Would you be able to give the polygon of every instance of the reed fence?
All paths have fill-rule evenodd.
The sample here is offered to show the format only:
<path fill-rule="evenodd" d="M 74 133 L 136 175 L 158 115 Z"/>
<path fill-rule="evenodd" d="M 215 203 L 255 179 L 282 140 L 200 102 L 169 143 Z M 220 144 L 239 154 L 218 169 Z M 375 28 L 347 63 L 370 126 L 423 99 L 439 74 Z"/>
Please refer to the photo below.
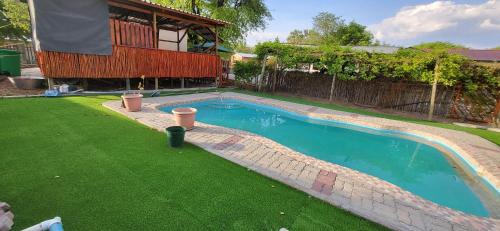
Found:
<path fill-rule="evenodd" d="M 408 112 L 423 113 L 428 113 L 432 86 L 424 83 L 380 78 L 372 81 L 356 80 L 344 80 L 336 79 L 333 88 L 332 96 L 334 101 L 341 101 L 365 107 L 381 108 L 385 108 Z M 457 87 L 438 85 L 437 89 L 434 115 L 445 117 L 451 117 L 474 121 L 488 122 L 492 122 L 494 116 L 495 107 L 497 103 L 493 95 L 486 92 L 476 92 L 474 96 L 461 94 L 461 89 Z M 264 80 L 266 90 L 281 92 L 302 96 L 329 99 L 331 91 L 333 78 L 329 75 L 317 73 L 297 72 L 278 72 L 274 82 L 272 72 Z"/>
<path fill-rule="evenodd" d="M 210 54 L 162 50 L 143 48 L 119 46 L 113 45 L 113 54 L 109 56 L 103 55 L 93 55 L 45 51 L 37 52 L 39 65 L 44 76 L 50 78 L 135 78 L 143 75 L 147 78 L 160 78 L 164 77 L 177 78 L 192 78 L 217 77 L 221 71 L 221 62 L 219 56 Z"/>

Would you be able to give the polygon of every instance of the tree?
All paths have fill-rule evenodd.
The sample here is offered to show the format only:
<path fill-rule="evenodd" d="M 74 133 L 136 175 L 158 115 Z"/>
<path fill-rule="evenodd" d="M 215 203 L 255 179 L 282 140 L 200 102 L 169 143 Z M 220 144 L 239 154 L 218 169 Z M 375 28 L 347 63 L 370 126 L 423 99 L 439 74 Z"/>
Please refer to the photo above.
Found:
<path fill-rule="evenodd" d="M 346 24 L 343 18 L 328 12 L 322 12 L 313 18 L 313 29 L 309 30 L 295 30 L 290 33 L 287 39 L 288 42 L 292 44 L 303 44 L 326 45 L 342 45 L 346 46 L 351 45 L 369 45 L 373 43 L 373 36 L 370 32 L 366 30 L 366 27 L 353 21 L 348 24 Z"/>
<path fill-rule="evenodd" d="M 291 44 L 300 45 L 316 45 L 320 44 L 321 38 L 321 37 L 316 31 L 312 30 L 304 29 L 306 30 L 295 30 L 291 32 L 287 38 L 287 42 Z"/>
<path fill-rule="evenodd" d="M 30 38 L 30 19 L 27 4 L 19 1 L 13 0 L 2 0 L 0 3 L 0 39 L 5 40 L 26 40 Z"/>
<path fill-rule="evenodd" d="M 340 26 L 337 32 L 337 36 L 336 37 L 341 45 L 369 45 L 371 44 L 373 39 L 373 35 L 369 32 L 366 30 L 366 26 L 364 26 L 353 21 L 348 24 L 349 25 L 344 25 Z"/>
<path fill-rule="evenodd" d="M 244 43 L 246 35 L 251 31 L 260 29 L 264 29 L 268 20 L 272 19 L 271 13 L 269 11 L 263 0 L 154 0 L 154 2 L 164 5 L 177 8 L 206 16 L 227 21 L 231 23 L 226 28 L 221 28 L 220 35 L 231 46 L 235 46 L 239 44 Z"/>
<path fill-rule="evenodd" d="M 328 12 L 322 12 L 313 18 L 313 30 L 314 30 L 319 33 L 322 37 L 334 36 L 335 33 L 337 33 L 338 29 L 345 24 L 344 20 L 340 17 Z"/>

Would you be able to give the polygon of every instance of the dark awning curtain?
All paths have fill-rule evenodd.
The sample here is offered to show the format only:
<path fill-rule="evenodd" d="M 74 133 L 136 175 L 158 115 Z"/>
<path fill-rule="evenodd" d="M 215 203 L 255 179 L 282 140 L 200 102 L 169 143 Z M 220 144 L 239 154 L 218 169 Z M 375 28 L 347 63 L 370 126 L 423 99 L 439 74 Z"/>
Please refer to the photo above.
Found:
<path fill-rule="evenodd" d="M 109 21 L 108 5 L 106 0 L 28 0 L 32 24 L 33 40 L 36 50 L 65 52 L 70 53 L 92 54 L 99 55 L 112 55 L 112 50 L 109 27 Z"/>

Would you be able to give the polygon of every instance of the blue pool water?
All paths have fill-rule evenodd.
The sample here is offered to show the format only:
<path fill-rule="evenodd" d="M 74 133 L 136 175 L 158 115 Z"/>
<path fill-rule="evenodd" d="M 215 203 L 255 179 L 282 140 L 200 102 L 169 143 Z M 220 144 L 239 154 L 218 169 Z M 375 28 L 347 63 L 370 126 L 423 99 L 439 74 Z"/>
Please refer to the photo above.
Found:
<path fill-rule="evenodd" d="M 337 164 L 369 174 L 383 179 L 424 198 L 445 206 L 479 216 L 489 216 L 489 213 L 476 194 L 472 191 L 454 165 L 435 147 L 399 136 L 387 131 L 382 131 L 326 120 L 315 119 L 268 106 L 259 105 L 243 101 L 233 100 L 225 100 L 222 104 L 218 99 L 162 108 L 162 111 L 170 113 L 174 107 L 193 107 L 199 109 L 195 120 L 210 124 L 243 130 L 264 136 L 301 153 L 326 161 Z"/>

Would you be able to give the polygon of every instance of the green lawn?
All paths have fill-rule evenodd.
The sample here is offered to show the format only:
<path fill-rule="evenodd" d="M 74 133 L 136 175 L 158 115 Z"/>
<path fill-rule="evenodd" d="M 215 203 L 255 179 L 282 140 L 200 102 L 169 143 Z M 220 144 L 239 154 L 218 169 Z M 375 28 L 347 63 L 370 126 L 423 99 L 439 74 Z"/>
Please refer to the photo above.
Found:
<path fill-rule="evenodd" d="M 282 184 L 220 158 L 192 145 L 187 145 L 181 149 L 166 148 L 164 134 L 148 128 L 104 108 L 100 104 L 106 100 L 117 99 L 116 95 L 89 97 L 6 99 L 0 101 L 0 200 L 10 203 L 15 214 L 16 231 L 57 215 L 61 216 L 66 230 L 278 230 L 281 226 L 293 230 L 381 230 L 385 228 L 329 205 Z"/>
<path fill-rule="evenodd" d="M 297 97 L 283 96 L 267 93 L 262 93 L 250 91 L 242 90 L 232 90 L 230 91 L 241 93 L 276 99 L 280 100 L 309 105 L 331 109 L 336 110 L 349 112 L 366 115 L 378 117 L 409 122 L 444 128 L 467 132 L 484 138 L 500 146 L 500 133 L 481 129 L 463 127 L 448 123 L 437 122 L 425 120 L 415 119 L 397 115 L 394 115 L 377 112 L 356 108 L 353 108 L 335 104 L 314 101 Z"/>

